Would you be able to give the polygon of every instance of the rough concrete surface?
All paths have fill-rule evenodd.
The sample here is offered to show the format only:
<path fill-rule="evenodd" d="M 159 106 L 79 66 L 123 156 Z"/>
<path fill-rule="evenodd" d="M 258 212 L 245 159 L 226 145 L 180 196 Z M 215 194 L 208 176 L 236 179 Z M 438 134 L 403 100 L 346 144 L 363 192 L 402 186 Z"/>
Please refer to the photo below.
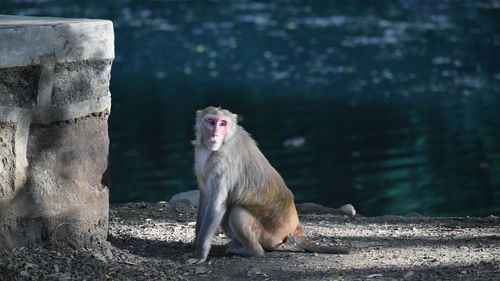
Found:
<path fill-rule="evenodd" d="M 40 76 L 41 68 L 40 66 L 23 66 L 25 67 L 0 68 L 0 105 L 5 106 L 12 106 L 25 107 L 27 108 L 35 105 L 36 103 L 38 80 Z"/>
<path fill-rule="evenodd" d="M 111 65 L 112 61 L 110 60 L 87 60 L 89 61 L 62 63 L 55 64 L 51 103 L 52 106 L 57 106 L 75 103 L 91 99 L 95 97 L 102 97 L 107 95 L 109 87 Z"/>
<path fill-rule="evenodd" d="M 107 236 L 108 224 L 109 196 L 107 174 L 109 139 L 107 129 L 107 121 L 110 111 L 111 100 L 109 90 L 110 71 L 114 54 L 112 22 L 100 20 L 0 16 L 0 168 L 0 249 L 26 245 L 46 240 L 56 243 L 64 242 L 74 246 L 89 246 L 104 240 Z"/>
<path fill-rule="evenodd" d="M 15 125 L 7 123 L 0 123 L 0 186 L 3 188 L 0 188 L 0 200 L 14 191 L 15 165 L 14 151 L 15 141 Z"/>
<path fill-rule="evenodd" d="M 33 17 L 0 15 L 0 60 L 2 68 L 19 66 L 43 64 L 50 61 L 55 62 L 67 62 L 98 59 L 107 59 L 114 58 L 114 36 L 112 22 L 105 20 L 77 19 L 70 19 L 43 17 Z"/>

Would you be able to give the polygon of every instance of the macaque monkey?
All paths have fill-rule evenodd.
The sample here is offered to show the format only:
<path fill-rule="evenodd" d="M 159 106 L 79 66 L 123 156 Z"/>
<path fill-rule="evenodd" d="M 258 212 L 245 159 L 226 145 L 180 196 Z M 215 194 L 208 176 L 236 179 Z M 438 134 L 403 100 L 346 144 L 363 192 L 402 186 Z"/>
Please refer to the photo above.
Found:
<path fill-rule="evenodd" d="M 227 252 L 247 256 L 262 256 L 265 250 L 273 250 L 286 241 L 288 236 L 292 235 L 300 247 L 307 251 L 324 253 L 345 254 L 349 252 L 346 248 L 321 246 L 306 239 L 300 227 L 292 193 L 287 187 L 283 179 L 267 160 L 251 137 L 237 122 L 237 115 L 220 108 L 208 107 L 197 112 L 195 130 L 196 138 L 193 142 L 195 149 L 195 171 L 200 191 L 199 207 L 196 225 L 195 256 L 187 263 L 202 263 L 207 259 L 213 237 L 218 227 L 222 226 L 225 234 L 231 240 L 227 247 Z"/>

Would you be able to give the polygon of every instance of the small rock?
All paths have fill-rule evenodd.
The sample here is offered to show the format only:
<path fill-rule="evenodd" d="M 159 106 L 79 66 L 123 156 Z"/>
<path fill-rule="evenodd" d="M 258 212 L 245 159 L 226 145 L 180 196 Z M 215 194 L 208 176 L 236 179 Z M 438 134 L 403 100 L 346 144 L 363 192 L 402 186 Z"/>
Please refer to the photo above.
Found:
<path fill-rule="evenodd" d="M 24 269 L 35 268 L 39 266 L 37 265 L 32 263 L 26 262 L 24 266 L 26 268 Z"/>
<path fill-rule="evenodd" d="M 336 208 L 325 207 L 321 205 L 314 203 L 303 203 L 299 204 L 296 204 L 297 211 L 302 214 L 327 214 L 340 215 L 342 216 L 346 214 L 342 211 Z"/>
<path fill-rule="evenodd" d="M 190 204 L 191 205 L 195 207 L 198 207 L 199 199 L 199 191 L 197 190 L 190 190 L 192 191 L 182 192 L 177 194 L 172 197 L 169 202 L 172 203 L 178 202 L 181 201 L 188 201 Z"/>
<path fill-rule="evenodd" d="M 247 276 L 250 276 L 248 277 L 255 275 L 263 275 L 267 276 L 266 274 L 262 272 L 259 268 L 254 267 L 247 272 Z"/>
<path fill-rule="evenodd" d="M 108 248 L 106 250 L 106 256 L 109 258 L 113 258 L 113 254 L 111 250 Z"/>
<path fill-rule="evenodd" d="M 374 278 L 378 278 L 383 277 L 383 275 L 378 273 L 374 274 L 371 274 L 366 277 L 366 278 L 370 279 Z"/>
<path fill-rule="evenodd" d="M 411 279 L 414 275 L 414 271 L 410 271 L 406 273 L 403 277 L 403 279 L 408 280 L 406 279 Z"/>
<path fill-rule="evenodd" d="M 407 218 L 424 218 L 425 216 L 417 212 L 411 212 L 405 215 L 403 215 Z"/>
<path fill-rule="evenodd" d="M 106 259 L 101 253 L 97 252 L 92 254 L 95 259 L 101 262 L 107 263 L 107 260 Z"/>
<path fill-rule="evenodd" d="M 28 271 L 24 270 L 20 271 L 19 274 L 23 277 L 29 277 L 30 275 Z"/>
<path fill-rule="evenodd" d="M 208 272 L 210 270 L 207 267 L 203 266 L 199 266 L 195 267 L 195 274 L 204 274 Z"/>
<path fill-rule="evenodd" d="M 354 205 L 348 204 L 346 204 L 338 208 L 340 211 L 350 216 L 354 217 L 356 215 L 356 211 L 353 206 Z"/>

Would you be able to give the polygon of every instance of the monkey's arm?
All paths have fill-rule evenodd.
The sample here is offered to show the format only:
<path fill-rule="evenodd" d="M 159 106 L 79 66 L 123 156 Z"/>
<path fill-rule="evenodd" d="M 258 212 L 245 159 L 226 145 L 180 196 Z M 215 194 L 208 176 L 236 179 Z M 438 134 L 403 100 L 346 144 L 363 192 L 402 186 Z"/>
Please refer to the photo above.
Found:
<path fill-rule="evenodd" d="M 197 235 L 195 243 L 195 249 L 196 251 L 194 259 L 190 259 L 187 263 L 201 263 L 205 261 L 211 248 L 212 239 L 217 229 L 221 222 L 226 211 L 226 203 L 228 191 L 226 187 L 220 185 L 218 186 L 211 186 L 209 190 L 208 198 L 205 203 L 206 207 L 204 208 L 200 208 L 197 229 Z M 200 203 L 202 203 L 203 199 L 200 199 Z"/>
<path fill-rule="evenodd" d="M 199 236 L 199 230 L 201 226 L 201 224 L 202 218 L 203 218 L 206 211 L 208 200 L 208 196 L 204 190 L 202 189 L 204 188 L 200 188 L 200 192 L 198 209 L 195 234 L 196 235 L 195 242 L 196 244 L 196 241 Z"/>

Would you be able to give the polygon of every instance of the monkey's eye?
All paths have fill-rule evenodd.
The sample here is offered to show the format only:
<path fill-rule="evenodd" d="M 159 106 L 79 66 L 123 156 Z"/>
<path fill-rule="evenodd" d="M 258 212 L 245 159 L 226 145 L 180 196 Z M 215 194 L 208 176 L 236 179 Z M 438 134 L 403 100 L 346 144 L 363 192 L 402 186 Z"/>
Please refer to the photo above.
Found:
<path fill-rule="evenodd" d="M 216 123 L 214 119 L 207 119 L 206 121 L 208 125 L 213 126 L 215 126 Z"/>
<path fill-rule="evenodd" d="M 225 127 L 227 126 L 227 122 L 225 121 L 221 121 L 220 126 Z"/>

